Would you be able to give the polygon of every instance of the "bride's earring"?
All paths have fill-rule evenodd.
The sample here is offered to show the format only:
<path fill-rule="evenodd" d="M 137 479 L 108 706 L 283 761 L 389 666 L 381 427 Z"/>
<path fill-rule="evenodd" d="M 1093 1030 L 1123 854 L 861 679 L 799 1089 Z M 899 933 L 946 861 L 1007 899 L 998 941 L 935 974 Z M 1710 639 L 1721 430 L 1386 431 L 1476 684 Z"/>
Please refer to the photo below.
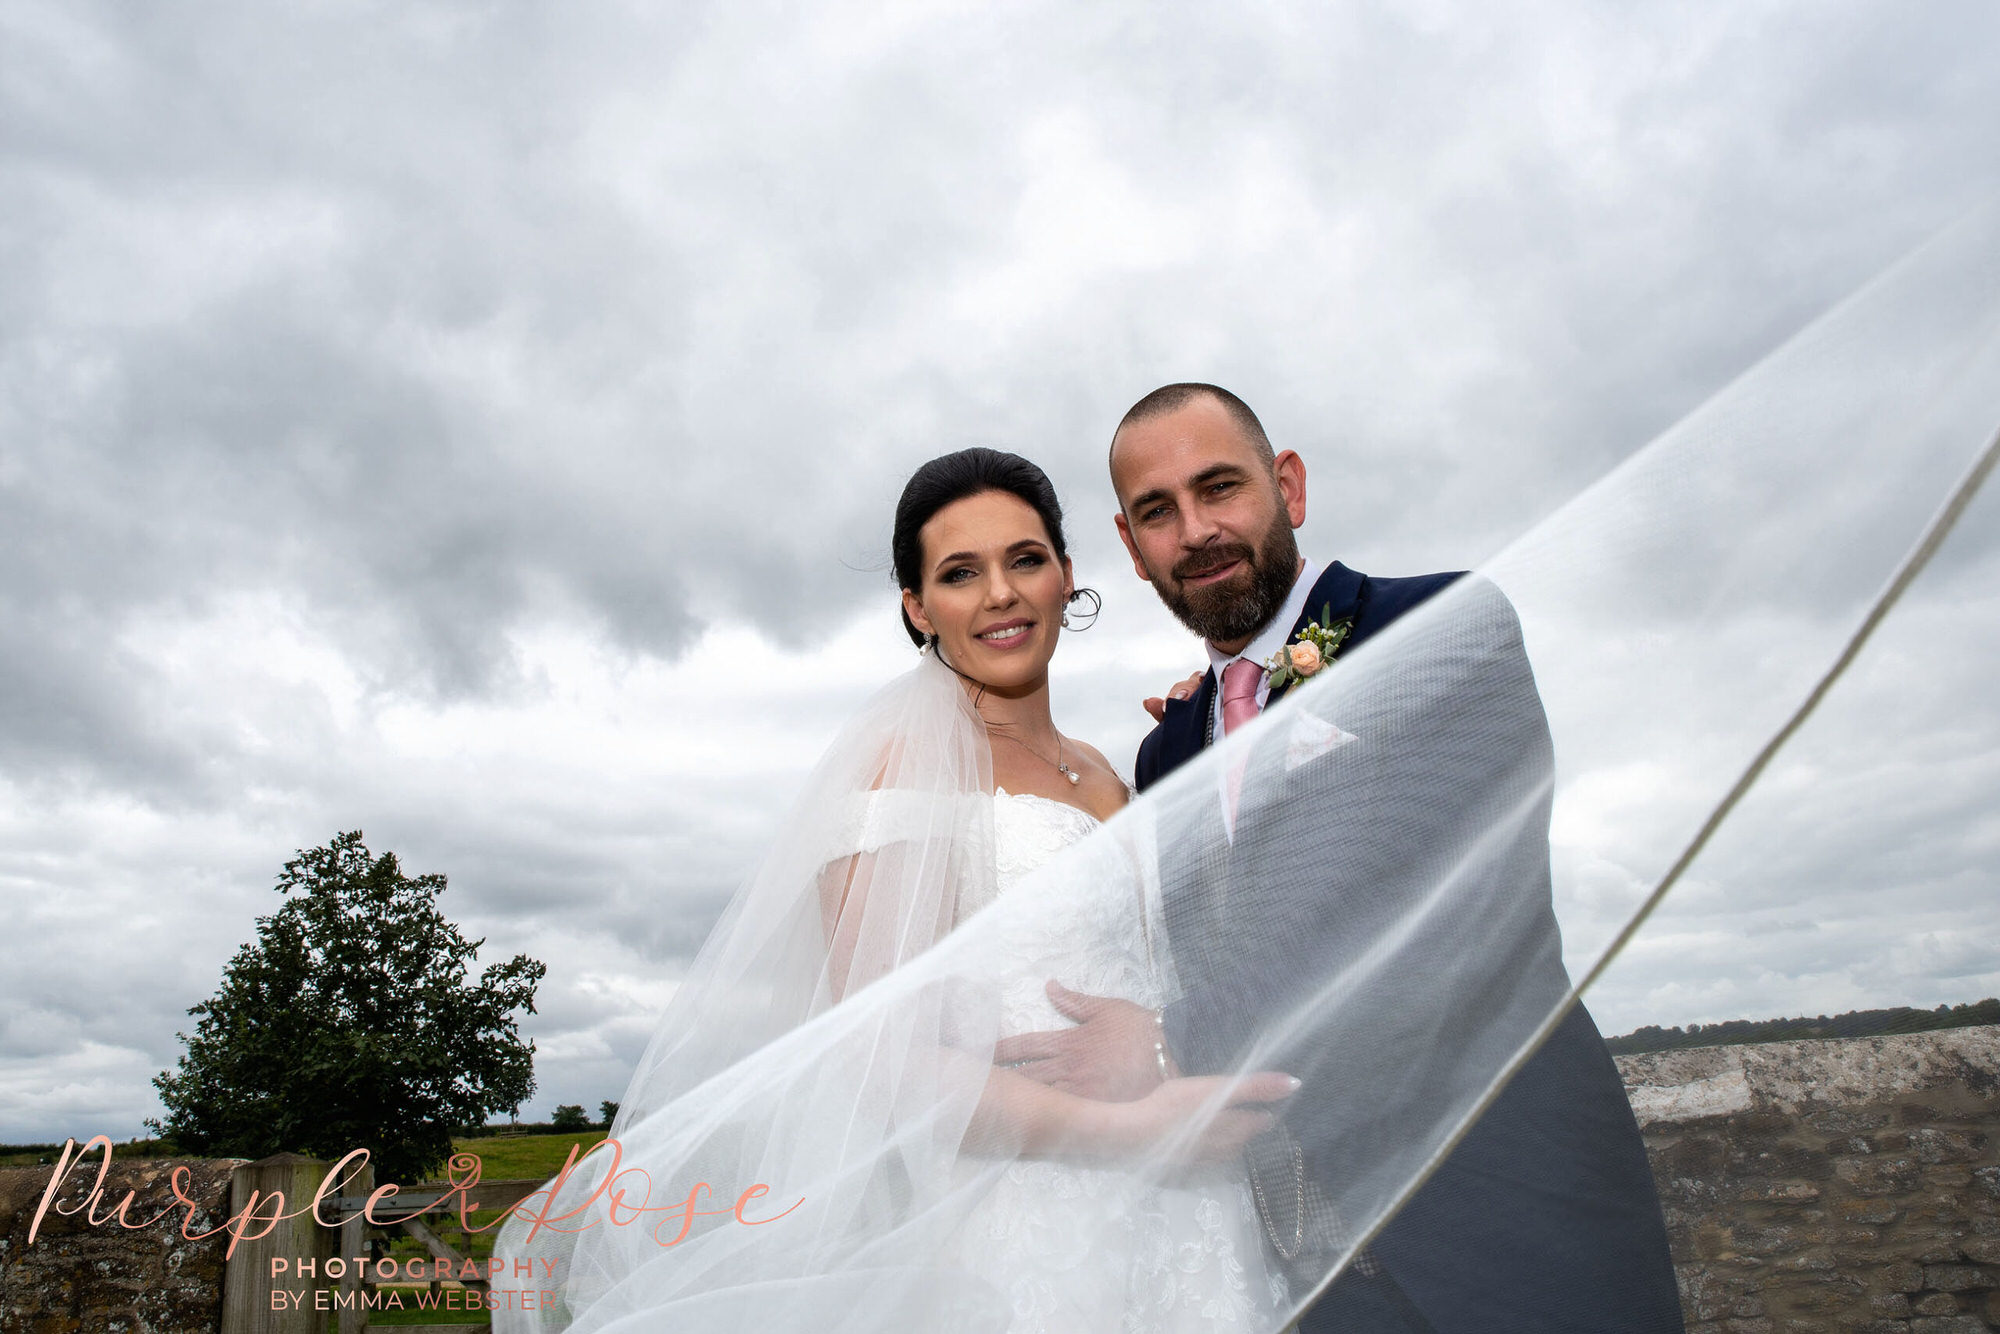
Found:
<path fill-rule="evenodd" d="M 1066 609 L 1062 615 L 1061 626 L 1079 630 L 1088 629 L 1094 622 L 1101 611 L 1102 602 L 1101 597 L 1094 589 L 1086 587 L 1077 589 L 1068 597 L 1070 602 L 1088 602 L 1087 610 L 1079 613 L 1074 621 Z"/>

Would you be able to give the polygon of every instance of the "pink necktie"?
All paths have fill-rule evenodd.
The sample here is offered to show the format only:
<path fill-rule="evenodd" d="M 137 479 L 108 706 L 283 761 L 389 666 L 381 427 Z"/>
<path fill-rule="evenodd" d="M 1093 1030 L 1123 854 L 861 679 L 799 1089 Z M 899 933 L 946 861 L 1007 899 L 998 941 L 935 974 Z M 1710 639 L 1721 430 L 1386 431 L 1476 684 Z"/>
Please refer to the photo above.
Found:
<path fill-rule="evenodd" d="M 1264 670 L 1258 663 L 1245 659 L 1237 659 L 1224 669 L 1221 683 L 1223 728 L 1226 735 L 1257 716 L 1259 711 L 1256 700 L 1257 689 Z"/>

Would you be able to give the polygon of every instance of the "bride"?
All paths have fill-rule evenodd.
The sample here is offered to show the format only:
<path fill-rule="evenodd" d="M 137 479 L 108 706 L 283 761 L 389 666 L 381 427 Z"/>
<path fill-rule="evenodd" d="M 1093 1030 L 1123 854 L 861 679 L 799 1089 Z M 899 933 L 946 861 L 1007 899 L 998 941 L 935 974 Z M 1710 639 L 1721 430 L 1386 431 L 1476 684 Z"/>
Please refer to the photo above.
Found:
<path fill-rule="evenodd" d="M 1210 1081 L 1164 1078 L 1134 1103 L 1093 1102 L 998 1069 L 973 1121 L 980 1135 L 1025 1156 L 1007 1167 L 944 1249 L 951 1263 L 988 1281 L 1010 1301 L 1013 1331 L 1206 1328 L 1247 1323 L 1283 1308 L 1284 1282 L 1264 1265 L 1247 1183 L 1232 1161 L 1250 1135 L 1270 1128 L 1270 1114 L 1246 1108 L 1210 1121 L 1196 1152 L 1217 1166 L 1184 1188 L 1155 1185 L 1075 1160 L 1116 1157 L 1126 1147 L 1147 1145 L 1200 1108 Z M 930 461 L 910 479 L 898 508 L 892 549 L 907 630 L 923 650 L 957 674 L 991 747 L 996 894 L 1126 805 L 1131 793 L 1096 748 L 1058 733 L 1050 713 L 1048 669 L 1070 606 L 1078 600 L 1055 491 L 1039 467 L 1010 453 L 973 448 Z M 1000 989 L 999 1036 L 1042 1030 L 1066 1023 L 1047 996 L 1047 981 L 1156 1008 L 1168 998 L 1157 955 L 1158 903 L 1094 914 L 1088 900 L 1040 918 L 1022 940 Z M 853 904 L 829 903 L 830 935 L 838 954 Z M 1108 1215 L 1131 1224 L 1109 1235 L 1097 1224 Z M 960 901 L 954 911 L 961 919 L 985 904 Z"/>
<path fill-rule="evenodd" d="M 891 559 L 920 665 L 872 699 L 823 757 L 759 870 L 741 890 L 692 965 L 620 1105 L 610 1160 L 595 1154 L 550 1188 L 549 1221 L 509 1220 L 495 1250 L 500 1261 L 540 1261 L 563 1285 L 558 1307 L 495 1313 L 497 1329 L 715 1327 L 759 1319 L 770 1327 L 1137 1332 L 1278 1327 L 1290 1294 L 1263 1251 L 1241 1153 L 1298 1085 L 1288 1074 L 1169 1079 L 1126 1101 L 1097 1101 L 1046 1086 L 992 1060 L 998 1038 L 1062 1026 L 1050 983 L 1155 1009 L 1172 997 L 1150 841 L 1144 828 L 1104 827 L 1132 795 L 1098 750 L 1058 732 L 1050 714 L 1048 667 L 1077 591 L 1054 489 L 1039 467 L 1015 455 L 976 447 L 929 461 L 910 478 L 896 511 Z M 724 1198 L 753 1181 L 791 1208 L 695 1227 L 693 1206 L 658 1225 L 634 1199 L 681 1199 L 695 1180 Z M 1061 852 L 1074 871 L 1051 880 L 1034 874 Z"/>

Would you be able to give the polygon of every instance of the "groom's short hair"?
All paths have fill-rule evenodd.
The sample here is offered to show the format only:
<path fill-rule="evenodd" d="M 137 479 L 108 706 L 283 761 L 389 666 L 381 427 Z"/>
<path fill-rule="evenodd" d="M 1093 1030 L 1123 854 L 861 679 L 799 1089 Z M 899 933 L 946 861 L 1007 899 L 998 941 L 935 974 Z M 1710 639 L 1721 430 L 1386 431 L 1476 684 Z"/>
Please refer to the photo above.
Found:
<path fill-rule="evenodd" d="M 1182 382 L 1162 386 L 1145 395 L 1125 413 L 1113 434 L 1113 448 L 1119 433 L 1128 425 L 1175 411 L 1199 395 L 1207 395 L 1218 401 L 1253 445 L 1267 468 L 1274 463 L 1275 454 L 1265 431 L 1256 415 L 1242 399 L 1218 385 L 1195 382 Z"/>

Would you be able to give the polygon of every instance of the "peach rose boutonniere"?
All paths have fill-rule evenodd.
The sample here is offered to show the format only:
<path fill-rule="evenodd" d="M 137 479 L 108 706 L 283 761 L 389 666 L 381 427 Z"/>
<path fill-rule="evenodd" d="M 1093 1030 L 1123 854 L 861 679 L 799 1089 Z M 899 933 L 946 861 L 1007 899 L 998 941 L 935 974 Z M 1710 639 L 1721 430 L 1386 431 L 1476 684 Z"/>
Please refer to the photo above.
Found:
<path fill-rule="evenodd" d="M 1275 689 L 1291 685 L 1314 676 L 1329 663 L 1352 631 L 1352 617 L 1332 621 L 1329 605 L 1323 608 L 1321 618 L 1309 623 L 1291 643 L 1282 648 L 1266 662 L 1266 679 L 1270 688 Z"/>

